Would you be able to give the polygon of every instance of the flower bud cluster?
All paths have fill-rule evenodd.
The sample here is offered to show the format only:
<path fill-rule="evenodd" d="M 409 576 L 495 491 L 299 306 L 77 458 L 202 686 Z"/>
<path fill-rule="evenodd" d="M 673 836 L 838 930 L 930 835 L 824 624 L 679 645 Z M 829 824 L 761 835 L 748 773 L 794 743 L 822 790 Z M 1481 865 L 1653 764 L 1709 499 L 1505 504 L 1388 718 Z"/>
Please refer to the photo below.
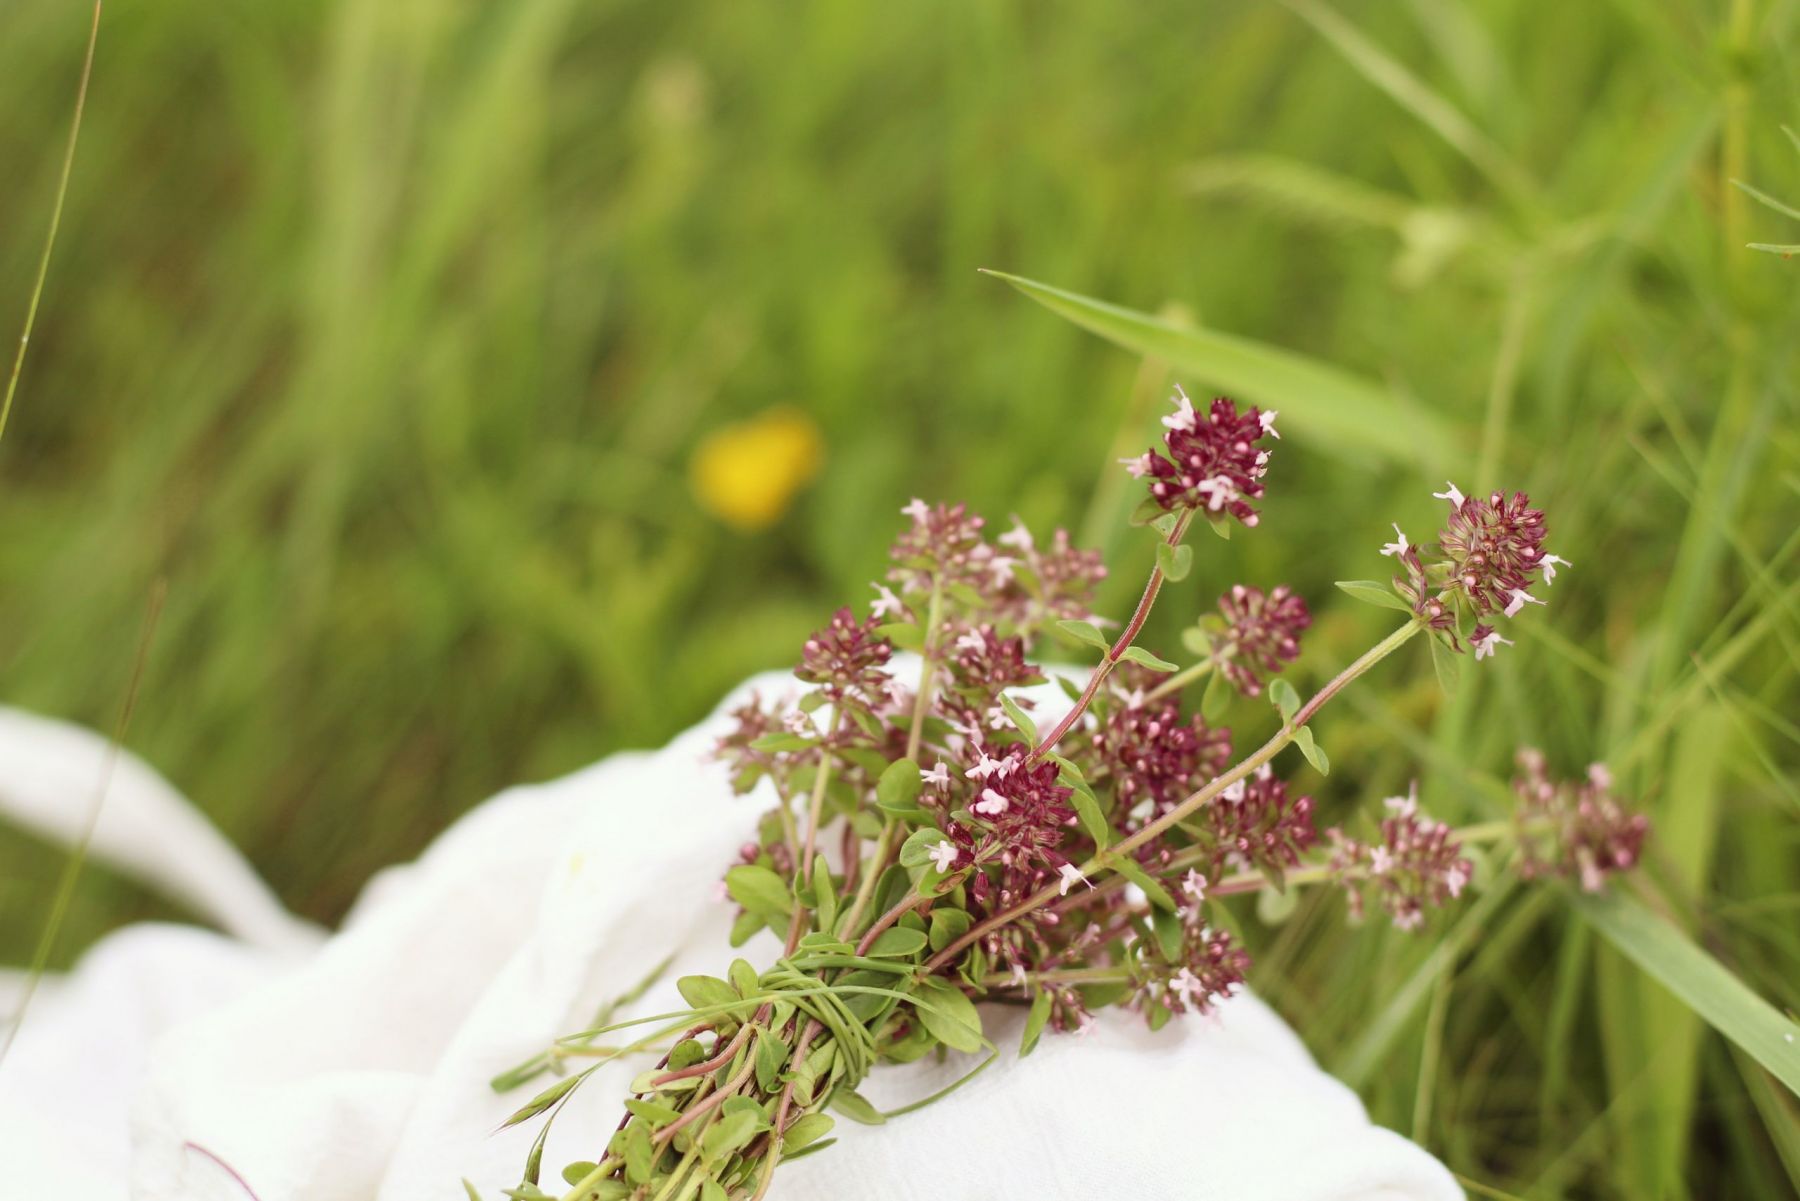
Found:
<path fill-rule="evenodd" d="M 1283 584 L 1266 594 L 1255 587 L 1239 584 L 1220 598 L 1219 607 L 1225 627 L 1213 635 L 1213 658 L 1216 665 L 1246 697 L 1260 695 L 1266 678 L 1279 672 L 1300 654 L 1300 636 L 1313 622 L 1305 601 Z"/>
<path fill-rule="evenodd" d="M 1165 510 L 1190 509 L 1213 515 L 1230 514 L 1247 527 L 1256 525 L 1260 517 L 1248 502 L 1263 497 L 1269 452 L 1256 446 L 1266 436 L 1274 436 L 1274 412 L 1263 413 L 1254 407 L 1240 413 L 1231 398 L 1216 397 L 1204 414 L 1197 412 L 1183 389 L 1176 387 L 1176 413 L 1163 418 L 1166 456 L 1153 449 L 1124 462 L 1132 475 L 1149 478 L 1149 495 Z"/>
<path fill-rule="evenodd" d="M 1495 491 L 1485 498 L 1467 497 L 1451 482 L 1445 492 L 1432 495 L 1447 502 L 1450 509 L 1435 546 L 1413 545 L 1396 523 L 1396 541 L 1383 546 L 1380 553 L 1394 557 L 1402 573 L 1393 579 L 1394 589 L 1420 620 L 1452 650 L 1462 651 L 1464 613 L 1476 620 L 1468 639 L 1477 659 L 1493 656 L 1500 645 L 1512 645 L 1485 619 L 1497 613 L 1512 619 L 1527 605 L 1546 603 L 1531 591 L 1540 580 L 1547 587 L 1553 583 L 1558 566 L 1571 566 L 1566 560 L 1544 551 L 1545 515 L 1531 506 L 1526 493 Z"/>
<path fill-rule="evenodd" d="M 1217 1003 L 1243 987 L 1251 957 L 1237 946 L 1228 932 L 1208 926 L 1202 904 L 1192 904 L 1181 909 L 1180 950 L 1171 962 L 1154 962 L 1135 988 L 1131 1002 L 1157 1024 L 1163 1014 L 1207 1013 Z"/>
<path fill-rule="evenodd" d="M 1422 927 L 1427 911 L 1461 895 L 1472 879 L 1473 864 L 1463 856 L 1461 846 L 1447 825 L 1432 819 L 1420 811 L 1415 790 L 1406 797 L 1390 797 L 1383 803 L 1390 813 L 1381 821 L 1379 840 L 1366 843 L 1349 837 L 1336 827 L 1327 832 L 1333 848 L 1330 864 L 1334 877 L 1345 887 L 1352 915 L 1360 919 L 1370 898 L 1388 913 L 1397 928 L 1410 931 Z"/>
<path fill-rule="evenodd" d="M 1521 845 L 1521 872 L 1528 878 L 1551 875 L 1574 878 L 1586 892 L 1599 892 L 1610 874 L 1631 869 L 1639 862 L 1650 822 L 1646 816 L 1631 810 L 1613 794 L 1612 775 L 1602 763 L 1591 764 L 1584 780 L 1573 782 L 1551 782 L 1543 753 L 1527 746 L 1516 754 L 1520 773 L 1512 783 L 1519 803 L 1516 813 Z"/>
<path fill-rule="evenodd" d="M 886 703 L 892 678 L 885 668 L 892 654 L 892 644 L 876 632 L 877 620 L 872 617 L 860 622 L 847 606 L 838 610 L 826 627 L 814 633 L 803 645 L 801 661 L 794 673 L 801 681 L 820 685 L 822 693 L 832 702 L 859 701 L 876 708 Z"/>

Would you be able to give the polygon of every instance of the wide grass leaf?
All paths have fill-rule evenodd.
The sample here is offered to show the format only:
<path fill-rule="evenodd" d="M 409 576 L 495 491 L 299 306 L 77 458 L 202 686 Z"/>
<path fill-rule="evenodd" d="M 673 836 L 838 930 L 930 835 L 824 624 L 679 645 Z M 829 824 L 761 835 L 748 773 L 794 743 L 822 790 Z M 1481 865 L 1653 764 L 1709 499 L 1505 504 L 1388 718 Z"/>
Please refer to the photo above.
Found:
<path fill-rule="evenodd" d="M 1800 1096 L 1800 1025 L 1782 1015 L 1675 927 L 1634 899 L 1617 894 L 1575 897 L 1576 910 L 1619 950 L 1688 1005 L 1711 1026 L 1756 1059 L 1791 1090 Z"/>
<path fill-rule="evenodd" d="M 1150 315 L 1094 299 L 1027 278 L 996 271 L 986 271 L 1070 321 L 1124 348 L 1168 362 L 1173 368 L 1265 408 L 1279 410 L 1284 416 L 1282 430 L 1335 451 L 1361 452 L 1430 471 L 1451 470 L 1459 460 L 1449 428 L 1434 414 L 1407 404 L 1388 389 L 1346 371 L 1264 343 L 1211 330 L 1178 327 Z"/>

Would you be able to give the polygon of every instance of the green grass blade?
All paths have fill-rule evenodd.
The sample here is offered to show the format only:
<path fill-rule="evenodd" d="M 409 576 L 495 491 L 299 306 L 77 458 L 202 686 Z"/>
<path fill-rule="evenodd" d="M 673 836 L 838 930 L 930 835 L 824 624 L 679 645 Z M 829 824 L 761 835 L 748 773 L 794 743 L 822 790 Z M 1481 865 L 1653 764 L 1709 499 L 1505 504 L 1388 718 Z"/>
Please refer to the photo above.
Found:
<path fill-rule="evenodd" d="M 1450 430 L 1433 414 L 1405 404 L 1389 390 L 1338 368 L 1256 341 L 1205 329 L 1181 328 L 1152 316 L 1008 273 L 985 270 L 1075 324 L 1135 353 L 1154 356 L 1227 392 L 1288 415 L 1294 436 L 1334 449 L 1360 451 L 1436 473 L 1451 471 L 1460 461 Z"/>
<path fill-rule="evenodd" d="M 1282 0 L 1288 7 L 1320 33 L 1358 72 L 1464 156 L 1511 199 L 1528 209 L 1536 206 L 1536 186 L 1521 166 L 1457 107 L 1389 54 L 1333 9 L 1309 0 Z"/>
<path fill-rule="evenodd" d="M 1794 1092 L 1800 1095 L 1800 1025 L 1785 1017 L 1672 925 L 1635 899 L 1616 893 L 1599 896 L 1578 895 L 1574 899 L 1575 908 L 1603 937 L 1685 1003 L 1718 1032 L 1749 1054 Z"/>
<path fill-rule="evenodd" d="M 78 86 L 72 121 L 59 176 L 49 224 L 38 262 L 36 277 L 28 304 L 26 317 L 3 398 L 0 402 L 0 439 L 5 434 L 59 231 L 82 122 L 97 42 L 101 11 L 101 0 L 95 0 L 91 27 Z"/>

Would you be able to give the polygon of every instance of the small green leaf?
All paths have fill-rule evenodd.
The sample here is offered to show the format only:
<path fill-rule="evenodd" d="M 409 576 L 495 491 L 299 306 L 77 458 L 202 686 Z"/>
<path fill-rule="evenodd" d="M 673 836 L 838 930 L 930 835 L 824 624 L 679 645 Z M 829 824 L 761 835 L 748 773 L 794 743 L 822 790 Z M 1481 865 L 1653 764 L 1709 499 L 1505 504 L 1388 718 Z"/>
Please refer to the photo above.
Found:
<path fill-rule="evenodd" d="M 922 931 L 900 927 L 887 929 L 877 937 L 866 953 L 870 958 L 903 958 L 915 955 L 924 949 L 927 944 L 927 935 Z"/>
<path fill-rule="evenodd" d="M 697 1011 L 733 1005 L 741 1000 L 736 990 L 724 980 L 706 975 L 688 975 L 677 980 L 677 988 L 683 998 Z"/>
<path fill-rule="evenodd" d="M 1181 918 L 1173 911 L 1159 908 L 1152 913 L 1152 926 L 1158 946 L 1164 959 L 1172 963 L 1180 962 L 1183 940 L 1183 928 Z"/>
<path fill-rule="evenodd" d="M 773 1092 L 781 1071 L 789 1057 L 790 1049 L 787 1043 L 770 1031 L 761 1031 L 757 1038 L 755 1072 L 759 1088 L 766 1093 Z"/>
<path fill-rule="evenodd" d="M 917 652 L 924 649 L 924 630 L 917 623 L 890 623 L 881 625 L 876 628 L 876 633 L 890 641 L 898 648 Z"/>
<path fill-rule="evenodd" d="M 918 983 L 918 999 L 924 1003 L 914 1005 L 922 1023 L 931 1035 L 953 1049 L 966 1052 L 977 1052 L 983 1045 L 980 1016 L 971 1000 L 955 985 L 940 977 L 927 977 Z"/>
<path fill-rule="evenodd" d="M 624 1101 L 625 1108 L 634 1115 L 641 1118 L 655 1130 L 678 1119 L 680 1113 L 671 1107 L 653 1102 L 634 1098 Z"/>
<path fill-rule="evenodd" d="M 1037 728 L 1032 720 L 1009 695 L 1001 693 L 1000 702 L 1005 713 L 1024 736 L 1027 743 L 1035 745 L 1038 740 Z"/>
<path fill-rule="evenodd" d="M 1099 849 L 1105 849 L 1110 841 L 1111 830 L 1094 796 L 1084 788 L 1075 788 L 1070 799 L 1081 825 Z"/>
<path fill-rule="evenodd" d="M 870 1102 L 852 1089 L 840 1087 L 831 1094 L 830 1107 L 859 1124 L 874 1126 L 885 1124 L 886 1117 Z"/>
<path fill-rule="evenodd" d="M 945 587 L 946 594 L 965 607 L 979 611 L 985 609 L 990 603 L 990 598 L 966 583 L 957 582 L 949 584 Z"/>
<path fill-rule="evenodd" d="M 1171 912 L 1177 908 L 1174 900 L 1162 885 L 1152 877 L 1133 859 L 1128 856 L 1118 856 L 1110 863 L 1111 867 L 1141 889 L 1153 905 Z"/>
<path fill-rule="evenodd" d="M 778 874 L 768 868 L 757 865 L 739 865 L 728 870 L 725 878 L 728 892 L 739 905 L 750 912 L 766 918 L 784 916 L 792 912 L 793 901 L 787 885 Z"/>
<path fill-rule="evenodd" d="M 1078 641 L 1102 650 L 1108 650 L 1110 645 L 1104 634 L 1092 623 L 1084 620 L 1061 620 L 1056 623 L 1058 628 Z"/>
<path fill-rule="evenodd" d="M 703 1152 L 708 1160 L 715 1162 L 732 1154 L 745 1145 L 768 1125 L 757 1109 L 737 1109 L 724 1113 L 706 1132 L 701 1141 Z"/>
<path fill-rule="evenodd" d="M 1167 512 L 1154 497 L 1147 497 L 1134 508 L 1128 519 L 1131 526 L 1146 526 L 1157 520 Z"/>
<path fill-rule="evenodd" d="M 824 857 L 820 856 L 815 862 L 813 873 L 814 908 L 817 915 L 819 930 L 828 931 L 834 929 L 838 910 L 838 901 L 832 876 Z"/>
<path fill-rule="evenodd" d="M 932 850 L 945 840 L 943 833 L 934 827 L 927 827 L 914 831 L 901 846 L 898 863 L 905 868 L 917 868 L 926 866 L 932 862 L 931 855 Z"/>
<path fill-rule="evenodd" d="M 1228 709 L 1232 696 L 1232 689 L 1224 672 L 1215 668 L 1210 674 L 1201 701 L 1201 711 L 1203 719 L 1208 725 L 1216 725 Z"/>
<path fill-rule="evenodd" d="M 1322 747 L 1317 744 L 1310 727 L 1301 727 L 1295 731 L 1294 740 L 1309 763 L 1322 775 L 1328 775 L 1330 768 L 1329 759 Z"/>
<path fill-rule="evenodd" d="M 1284 679 L 1278 678 L 1271 682 L 1268 688 L 1268 696 L 1270 701 L 1280 712 L 1285 720 L 1291 720 L 1300 707 L 1301 701 L 1291 683 Z"/>
<path fill-rule="evenodd" d="M 745 912 L 735 919 L 731 928 L 728 939 L 728 945 L 734 948 L 744 945 L 747 941 L 767 924 L 763 916 L 753 912 Z"/>
<path fill-rule="evenodd" d="M 1216 535 L 1225 540 L 1230 540 L 1232 533 L 1232 524 L 1230 516 L 1224 513 L 1216 513 L 1208 511 L 1204 514 L 1209 525 Z"/>
<path fill-rule="evenodd" d="M 596 1163 L 589 1161 L 577 1161 L 564 1167 L 562 1171 L 562 1176 L 566 1183 L 572 1186 L 578 1185 L 597 1167 Z"/>
<path fill-rule="evenodd" d="M 729 1196 L 725 1188 L 714 1179 L 709 1176 L 702 1179 L 699 1196 L 699 1201 L 729 1201 Z"/>
<path fill-rule="evenodd" d="M 782 1150 L 786 1155 L 816 1141 L 828 1133 L 836 1124 L 830 1116 L 820 1113 L 813 1113 L 802 1116 L 786 1129 L 782 1137 Z"/>
<path fill-rule="evenodd" d="M 922 779 L 917 763 L 908 757 L 895 761 L 881 773 L 877 786 L 877 803 L 885 812 L 904 814 L 917 809 L 915 802 L 922 788 Z"/>
<path fill-rule="evenodd" d="M 627 1179 L 633 1184 L 642 1185 L 650 1180 L 657 1156 L 647 1126 L 635 1122 L 626 1133 L 624 1155 Z"/>
<path fill-rule="evenodd" d="M 668 1066 L 670 1070 L 676 1071 L 702 1061 L 709 1057 L 705 1048 L 697 1039 L 687 1038 L 676 1044 L 669 1056 Z"/>
<path fill-rule="evenodd" d="M 743 997 L 752 997 L 760 992 L 758 972 L 745 959 L 738 958 L 733 961 L 728 970 L 729 979 L 737 993 Z"/>
<path fill-rule="evenodd" d="M 1391 586 L 1370 580 L 1336 581 L 1335 586 L 1350 596 L 1369 604 L 1410 613 L 1411 607 L 1392 590 Z"/>
<path fill-rule="evenodd" d="M 1169 582 L 1180 582 L 1189 574 L 1192 564 L 1193 553 L 1191 547 L 1185 544 L 1171 546 L 1168 542 L 1158 543 L 1156 551 L 1156 564 Z"/>
<path fill-rule="evenodd" d="M 1297 908 L 1300 896 L 1299 888 L 1263 888 L 1258 891 L 1255 909 L 1258 919 L 1268 925 L 1278 925 L 1286 921 Z"/>
<path fill-rule="evenodd" d="M 935 952 L 941 951 L 968 931 L 972 923 L 971 917 L 965 910 L 949 908 L 933 908 L 928 935 L 930 948 Z"/>
<path fill-rule="evenodd" d="M 794 751 L 808 748 L 814 745 L 813 740 L 785 731 L 779 731 L 758 737 L 750 745 L 750 749 L 757 751 L 778 752 Z"/>
<path fill-rule="evenodd" d="M 1022 1036 L 1019 1053 L 1020 1058 L 1027 1056 L 1035 1049 L 1050 1014 L 1052 1001 L 1048 991 L 1039 989 L 1034 996 Z"/>
<path fill-rule="evenodd" d="M 1455 695 L 1460 679 L 1462 670 L 1462 656 L 1448 647 L 1441 638 L 1433 635 L 1430 639 L 1432 661 L 1439 684 L 1446 695 Z"/>
<path fill-rule="evenodd" d="M 1141 646 L 1133 645 L 1125 650 L 1120 658 L 1159 672 L 1174 672 L 1178 670 L 1178 665 L 1158 657 Z"/>

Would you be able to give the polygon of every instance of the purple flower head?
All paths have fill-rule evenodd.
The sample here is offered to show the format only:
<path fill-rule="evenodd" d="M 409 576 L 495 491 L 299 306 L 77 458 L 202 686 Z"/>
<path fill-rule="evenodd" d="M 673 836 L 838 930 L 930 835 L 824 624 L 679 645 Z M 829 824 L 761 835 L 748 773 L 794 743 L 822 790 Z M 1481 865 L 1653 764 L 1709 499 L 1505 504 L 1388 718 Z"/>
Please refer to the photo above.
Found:
<path fill-rule="evenodd" d="M 823 685 L 823 690 L 833 701 L 842 701 L 853 693 L 860 693 L 859 700 L 885 705 L 891 677 L 882 669 L 892 655 L 892 644 L 874 632 L 878 623 L 875 617 L 859 622 L 847 606 L 838 610 L 826 627 L 814 633 L 804 645 L 800 664 L 794 674 L 803 681 Z"/>
<path fill-rule="evenodd" d="M 1098 551 L 1073 548 L 1066 530 L 1059 528 L 1053 533 L 1048 546 L 1038 546 L 1027 529 L 1015 518 L 1014 528 L 996 539 L 1010 565 L 1008 586 L 1001 590 L 995 601 L 995 612 L 1024 630 L 1057 620 L 1085 620 L 1093 617 L 1092 604 L 1097 586 L 1108 576 Z"/>
<path fill-rule="evenodd" d="M 1037 682 L 1042 678 L 1025 660 L 1025 643 L 1021 637 L 1000 637 L 990 623 L 963 631 L 950 640 L 951 668 L 957 686 L 986 698 L 995 698 L 1002 690 Z"/>
<path fill-rule="evenodd" d="M 1531 592 L 1540 575 L 1545 586 L 1552 584 L 1558 566 L 1570 566 L 1567 560 L 1544 552 L 1545 517 L 1542 511 L 1531 508 L 1526 493 L 1493 491 L 1487 499 L 1466 498 L 1453 483 L 1434 496 L 1447 502 L 1451 512 L 1435 546 L 1413 546 L 1396 524 L 1396 541 L 1383 545 L 1380 554 L 1393 556 L 1402 572 L 1392 580 L 1395 591 L 1442 643 L 1457 652 L 1462 652 L 1460 615 L 1465 610 L 1480 620 L 1497 612 L 1511 619 L 1527 605 L 1546 603 Z M 1494 656 L 1501 645 L 1512 645 L 1491 624 L 1478 620 L 1469 641 L 1478 659 Z"/>
<path fill-rule="evenodd" d="M 1094 784 L 1111 784 L 1116 798 L 1115 819 L 1127 834 L 1163 814 L 1215 777 L 1228 764 L 1231 752 L 1230 730 L 1210 728 L 1198 714 L 1184 721 L 1175 701 L 1142 702 L 1140 690 L 1134 690 L 1103 716 L 1097 717 L 1088 737 L 1092 753 L 1089 770 Z"/>
<path fill-rule="evenodd" d="M 984 518 L 971 514 L 963 504 L 931 506 L 916 498 L 900 511 L 911 519 L 911 524 L 895 541 L 889 553 L 897 565 L 889 571 L 889 579 L 906 589 L 929 590 L 935 577 L 945 583 L 962 582 L 980 586 L 993 586 L 993 550 L 983 539 Z"/>
<path fill-rule="evenodd" d="M 986 836 L 971 835 L 984 850 L 981 859 L 995 858 L 1004 868 L 1054 874 L 1068 860 L 1058 852 L 1075 815 L 1068 802 L 1073 790 L 1058 783 L 1059 767 L 1048 760 L 1027 766 L 1025 747 L 1014 746 L 998 760 L 979 750 L 977 761 L 965 772 L 975 780 L 971 823 Z"/>
<path fill-rule="evenodd" d="M 1424 924 L 1426 911 L 1460 895 L 1472 879 L 1473 867 L 1446 824 L 1433 820 L 1419 809 L 1415 790 L 1405 797 L 1391 797 L 1385 802 L 1390 814 L 1381 823 L 1379 841 L 1367 844 L 1351 838 L 1335 827 L 1327 832 L 1334 846 L 1331 866 L 1335 877 L 1346 889 L 1353 915 L 1362 916 L 1366 894 L 1371 894 L 1400 930 L 1416 930 Z"/>
<path fill-rule="evenodd" d="M 1156 965 L 1148 976 L 1137 984 L 1132 1003 L 1149 1014 L 1158 1003 L 1173 1013 L 1207 1013 L 1219 1001 L 1241 988 L 1251 961 L 1247 953 L 1234 943 L 1229 933 L 1205 926 L 1200 907 L 1194 907 L 1183 914 L 1181 952 L 1174 963 Z"/>
<path fill-rule="evenodd" d="M 1248 697 L 1260 694 L 1266 676 L 1278 673 L 1300 653 L 1300 635 L 1313 621 L 1304 601 L 1283 584 L 1267 594 L 1254 587 L 1236 585 L 1220 599 L 1219 606 L 1226 628 L 1213 637 L 1213 656 L 1218 668 Z"/>
<path fill-rule="evenodd" d="M 1603 764 L 1592 764 L 1582 782 L 1551 782 L 1542 753 L 1532 748 L 1522 748 L 1516 757 L 1521 773 L 1512 783 L 1520 804 L 1516 812 L 1523 855 L 1522 874 L 1529 878 L 1541 875 L 1574 877 L 1586 892 L 1601 891 L 1608 875 L 1634 867 L 1641 858 L 1643 843 L 1649 832 L 1649 818 L 1631 810 L 1612 794 L 1613 779 Z"/>
<path fill-rule="evenodd" d="M 1248 502 L 1263 497 L 1262 480 L 1270 454 L 1255 445 L 1272 431 L 1272 416 L 1252 407 L 1241 414 L 1230 398 L 1216 397 L 1205 414 L 1197 413 L 1183 390 L 1176 388 L 1176 413 L 1163 419 L 1167 457 L 1153 450 L 1127 464 L 1134 475 L 1150 476 L 1149 493 L 1164 510 L 1193 509 L 1212 514 L 1230 513 L 1246 526 L 1254 526 L 1259 518 Z"/>
<path fill-rule="evenodd" d="M 1488 499 L 1464 498 L 1453 488 L 1443 497 L 1450 502 L 1450 513 L 1439 544 L 1448 570 L 1446 583 L 1462 593 L 1477 616 L 1503 610 L 1510 617 L 1531 598 L 1528 592 L 1540 569 L 1545 528 L 1544 512 L 1530 507 L 1528 496 L 1519 490 L 1509 496 L 1497 490 Z M 1523 592 L 1526 601 L 1517 598 Z"/>
<path fill-rule="evenodd" d="M 1315 805 L 1309 796 L 1289 797 L 1287 785 L 1266 765 L 1223 791 L 1202 813 L 1202 818 L 1214 842 L 1210 873 L 1221 876 L 1227 867 L 1278 872 L 1297 865 L 1301 854 L 1319 842 L 1313 819 Z"/>

